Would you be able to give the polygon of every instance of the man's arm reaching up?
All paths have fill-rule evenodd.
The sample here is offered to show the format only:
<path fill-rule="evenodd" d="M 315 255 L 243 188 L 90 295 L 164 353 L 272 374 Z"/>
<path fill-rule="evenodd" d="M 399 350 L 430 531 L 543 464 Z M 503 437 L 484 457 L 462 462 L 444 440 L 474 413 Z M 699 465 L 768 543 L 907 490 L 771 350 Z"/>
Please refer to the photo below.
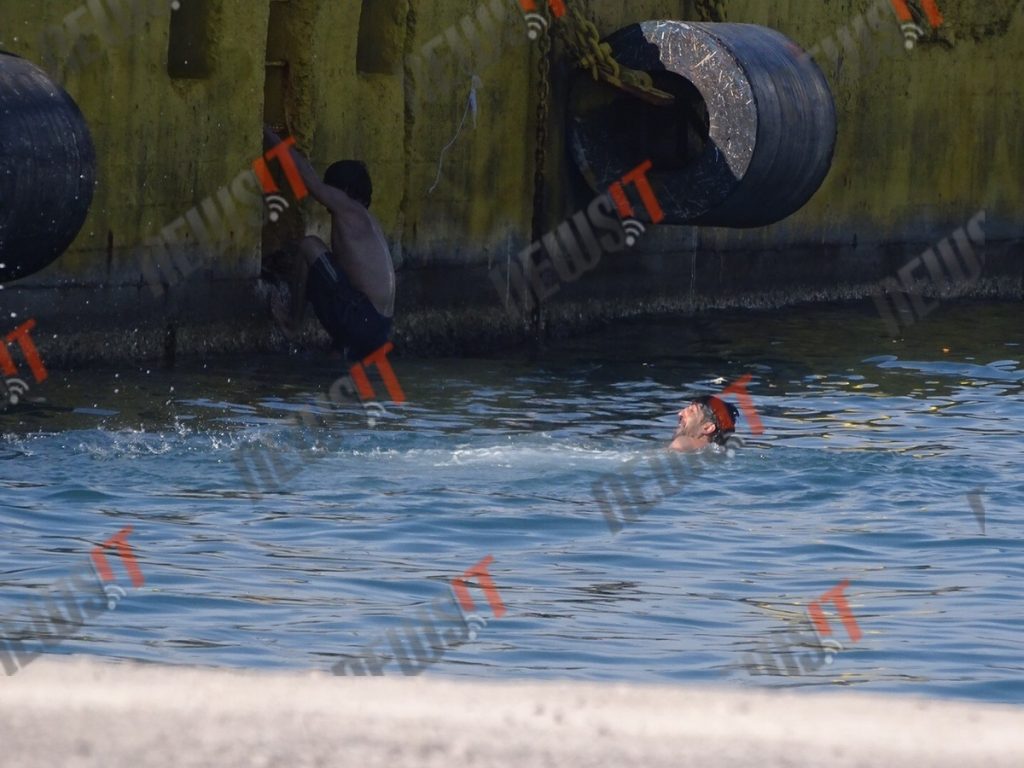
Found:
<path fill-rule="evenodd" d="M 323 182 L 305 156 L 293 146 L 290 149 L 290 154 L 303 182 L 314 199 L 326 207 L 333 214 L 344 215 L 359 212 L 361 208 L 360 204 L 352 199 L 343 191 Z M 280 137 L 268 126 L 264 126 L 264 139 L 275 146 L 281 143 Z"/>

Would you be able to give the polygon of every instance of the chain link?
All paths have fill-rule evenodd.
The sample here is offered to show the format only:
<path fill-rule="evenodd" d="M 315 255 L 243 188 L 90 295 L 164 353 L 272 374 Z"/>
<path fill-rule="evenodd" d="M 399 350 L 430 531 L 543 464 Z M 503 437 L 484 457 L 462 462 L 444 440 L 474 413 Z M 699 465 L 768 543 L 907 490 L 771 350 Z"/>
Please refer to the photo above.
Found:
<path fill-rule="evenodd" d="M 655 88 L 651 76 L 645 72 L 624 67 L 614 57 L 610 44 L 602 43 L 593 10 L 587 8 L 586 13 L 580 8 L 585 0 L 573 0 L 555 29 L 576 60 L 578 66 L 589 71 L 594 80 L 601 80 L 621 90 L 655 104 L 664 105 L 673 103 L 674 97 L 670 94 Z"/>
<path fill-rule="evenodd" d="M 623 67 L 615 58 L 610 45 L 602 42 L 593 12 L 588 10 L 588 17 L 579 8 L 585 0 L 572 0 L 572 3 L 554 28 L 581 68 L 587 69 L 595 80 L 601 80 L 642 99 L 661 105 L 674 103 L 674 96 L 653 87 L 653 81 L 648 73 Z M 551 89 L 550 73 L 552 44 L 550 34 L 544 34 L 540 36 L 537 78 L 537 100 L 532 227 L 532 239 L 539 240 L 545 230 L 546 220 L 546 168 Z M 538 300 L 532 314 L 535 342 L 543 337 L 543 314 Z M 529 270 L 533 265 L 525 265 Z"/>

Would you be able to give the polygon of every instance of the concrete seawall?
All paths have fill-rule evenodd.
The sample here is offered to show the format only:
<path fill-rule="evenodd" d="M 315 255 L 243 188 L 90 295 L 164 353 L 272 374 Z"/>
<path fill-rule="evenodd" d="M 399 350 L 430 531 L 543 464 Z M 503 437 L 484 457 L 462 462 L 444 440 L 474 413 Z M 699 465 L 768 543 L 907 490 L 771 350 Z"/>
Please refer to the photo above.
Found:
<path fill-rule="evenodd" d="M 1024 711 L 1010 707 L 841 693 L 742 692 L 703 688 L 559 682 L 489 683 L 416 678 L 339 678 L 322 674 L 280 673 L 270 674 L 42 659 L 0 686 L 0 734 L 5 768 L 88 768 L 155 768 L 285 766 L 343 766 L 403 768 L 518 766 L 713 766 L 717 768 L 810 768 L 831 767 L 1016 768 L 1024 763 Z"/>
<path fill-rule="evenodd" d="M 170 359 L 177 355 L 278 348 L 257 283 L 261 255 L 302 232 L 324 231 L 324 214 L 311 201 L 293 202 L 277 224 L 258 227 L 225 224 L 227 235 L 217 248 L 181 234 L 196 270 L 161 296 L 149 292 L 145 272 L 155 235 L 193 214 L 216 218 L 218 193 L 263 154 L 259 123 L 284 121 L 320 171 L 339 157 L 365 158 L 375 181 L 374 209 L 402 268 L 399 273 L 396 331 L 397 346 L 422 352 L 473 352 L 553 332 L 564 333 L 638 313 L 687 312 L 717 306 L 780 306 L 797 302 L 863 297 L 913 257 L 985 210 L 986 270 L 967 295 L 1019 298 L 1022 294 L 1024 122 L 1024 82 L 1016 75 L 1024 41 L 1024 3 L 1019 0 L 939 0 L 944 20 L 907 51 L 896 15 L 885 1 L 587 0 L 602 36 L 639 20 L 664 18 L 760 24 L 776 29 L 816 56 L 836 100 L 838 135 L 832 169 L 806 207 L 773 226 L 745 229 L 655 227 L 635 250 L 603 258 L 597 268 L 543 302 L 540 318 L 510 320 L 488 275 L 594 197 L 567 152 L 568 93 L 576 74 L 566 45 L 554 39 L 547 110 L 538 110 L 540 46 L 528 40 L 514 0 L 454 0 L 442 4 L 408 0 L 294 0 L 288 3 L 237 0 L 189 5 L 206 11 L 173 19 L 167 2 L 124 0 L 125 29 L 104 26 L 82 0 L 17 0 L 0 0 L 11 31 L 0 34 L 0 47 L 43 65 L 76 101 L 90 126 L 97 157 L 95 197 L 84 226 L 69 250 L 47 269 L 0 289 L 0 308 L 6 316 L 37 319 L 48 362 L 55 366 L 100 361 Z M 444 44 L 474 22 L 482 5 L 505 13 L 492 35 L 480 35 L 470 47 Z M 424 51 L 441 40 L 437 53 L 425 63 Z M 308 337 L 325 339 L 310 322 Z M 532 183 L 541 163 L 543 184 Z"/>

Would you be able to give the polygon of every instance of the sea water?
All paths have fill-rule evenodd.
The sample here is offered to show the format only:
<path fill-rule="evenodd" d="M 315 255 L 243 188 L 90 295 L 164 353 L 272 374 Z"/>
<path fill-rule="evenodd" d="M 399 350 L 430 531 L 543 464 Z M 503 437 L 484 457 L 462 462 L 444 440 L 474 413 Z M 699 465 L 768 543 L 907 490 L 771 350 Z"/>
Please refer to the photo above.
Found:
<path fill-rule="evenodd" d="M 1017 303 L 947 303 L 894 340 L 868 301 L 848 306 L 715 314 L 625 323 L 573 340 L 473 359 L 424 359 L 402 345 L 389 357 L 406 399 L 396 404 L 371 374 L 382 411 L 325 396 L 344 370 L 318 353 L 184 361 L 171 371 L 145 365 L 51 371 L 0 418 L 0 521 L 7 545 L 0 561 L 2 631 L 28 651 L 176 664 L 323 671 L 378 653 L 383 673 L 500 678 L 543 678 L 810 688 L 838 686 L 910 694 L 1024 703 L 1023 513 L 1024 325 Z M 745 375 L 763 432 L 753 435 L 747 414 L 739 418 L 740 449 L 708 454 L 659 478 L 647 469 L 672 437 L 677 411 L 692 396 L 719 392 Z M 113 577 L 95 580 L 112 607 L 48 636 L 35 618 L 52 586 L 91 563 L 98 544 Z M 431 638 L 426 606 L 446 602 L 468 623 L 422 663 L 396 663 L 393 636 Z M 635 487 L 647 502 L 619 531 L 611 531 L 593 488 L 642 466 Z M 280 470 L 254 482 L 236 459 L 256 447 Z M 129 526 L 126 541 L 145 582 L 136 586 L 116 546 L 101 546 Z M 840 587 L 857 640 L 837 605 L 820 599 Z M 776 671 L 749 663 L 753 653 L 776 650 Z M 820 643 L 816 664 L 793 663 Z M 822 627 L 809 611 L 817 600 Z"/>

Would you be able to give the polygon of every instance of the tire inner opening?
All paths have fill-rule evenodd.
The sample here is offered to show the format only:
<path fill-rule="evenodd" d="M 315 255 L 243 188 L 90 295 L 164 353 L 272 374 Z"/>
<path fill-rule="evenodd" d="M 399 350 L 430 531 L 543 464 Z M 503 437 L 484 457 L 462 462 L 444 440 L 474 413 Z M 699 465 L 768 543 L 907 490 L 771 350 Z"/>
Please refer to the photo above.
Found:
<path fill-rule="evenodd" d="M 612 119 L 611 132 L 623 146 L 644 147 L 655 168 L 662 170 L 678 170 L 696 162 L 706 150 L 710 140 L 710 120 L 707 104 L 697 88 L 685 78 L 675 73 L 663 71 L 649 72 L 655 87 L 675 95 L 675 102 L 670 106 L 656 106 L 631 97 L 618 98 L 611 111 Z"/>

